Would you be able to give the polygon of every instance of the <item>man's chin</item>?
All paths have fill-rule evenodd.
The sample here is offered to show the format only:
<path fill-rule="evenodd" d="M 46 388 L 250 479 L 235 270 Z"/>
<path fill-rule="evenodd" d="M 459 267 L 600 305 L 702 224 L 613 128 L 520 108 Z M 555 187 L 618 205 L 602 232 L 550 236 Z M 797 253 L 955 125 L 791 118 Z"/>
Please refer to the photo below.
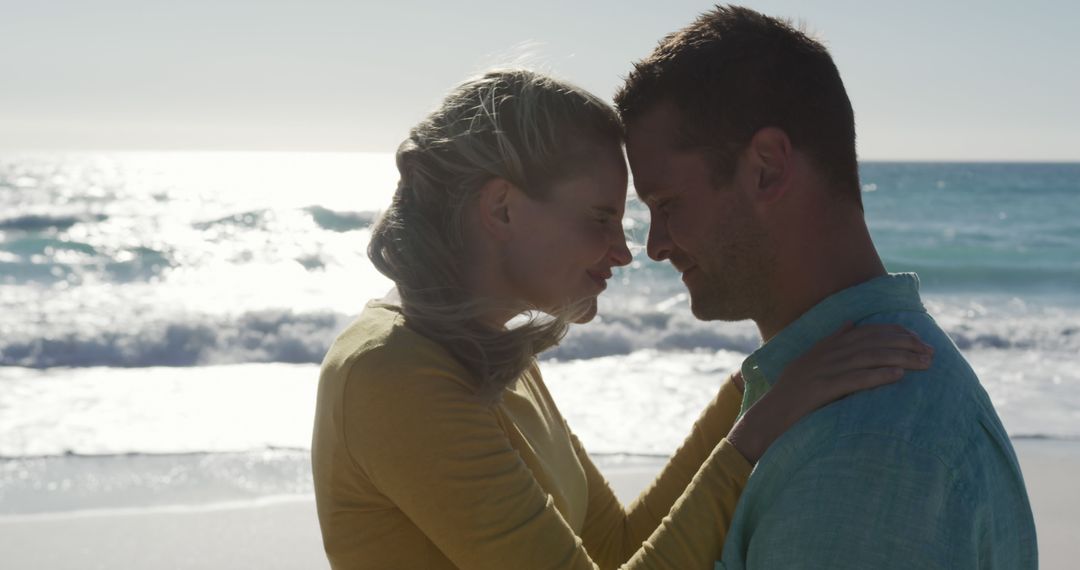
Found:
<path fill-rule="evenodd" d="M 704 321 L 719 320 L 708 307 L 701 303 L 695 303 L 691 298 L 690 308 L 693 315 L 696 319 Z"/>
<path fill-rule="evenodd" d="M 723 299 L 714 297 L 706 297 L 702 295 L 694 295 L 692 291 L 690 294 L 690 306 L 691 312 L 696 319 L 704 321 L 724 321 L 729 322 L 746 320 L 751 316 L 741 314 L 727 303 L 723 303 Z"/>
<path fill-rule="evenodd" d="M 687 284 L 687 289 L 689 296 L 689 301 L 691 312 L 698 320 L 708 321 L 709 320 L 717 320 L 715 314 L 716 304 L 715 299 L 711 299 L 710 296 L 699 290 L 695 292 L 695 288 Z"/>

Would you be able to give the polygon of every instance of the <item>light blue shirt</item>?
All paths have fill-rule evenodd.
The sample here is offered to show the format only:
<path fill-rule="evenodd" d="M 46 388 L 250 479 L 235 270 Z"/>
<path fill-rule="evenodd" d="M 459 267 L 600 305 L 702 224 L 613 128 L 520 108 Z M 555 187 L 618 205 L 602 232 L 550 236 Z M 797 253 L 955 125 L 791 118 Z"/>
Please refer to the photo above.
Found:
<path fill-rule="evenodd" d="M 914 273 L 882 276 L 833 295 L 822 301 L 747 358 L 741 369 L 746 383 L 743 411 L 768 391 L 786 365 L 845 323 L 897 323 L 910 329 L 935 348 L 933 365 L 928 371 L 908 372 L 900 382 L 849 396 L 806 417 L 775 442 L 757 464 L 739 501 L 717 570 L 798 569 L 985 569 L 1024 570 L 1037 568 L 1036 533 L 1024 482 L 1012 445 L 988 397 L 968 363 L 922 305 Z"/>

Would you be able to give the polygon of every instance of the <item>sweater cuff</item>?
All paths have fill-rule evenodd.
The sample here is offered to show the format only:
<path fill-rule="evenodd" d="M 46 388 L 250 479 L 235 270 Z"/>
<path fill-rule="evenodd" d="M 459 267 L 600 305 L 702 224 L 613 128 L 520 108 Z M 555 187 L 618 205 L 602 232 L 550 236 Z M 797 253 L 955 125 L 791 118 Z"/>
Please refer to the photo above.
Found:
<path fill-rule="evenodd" d="M 738 481 L 741 487 L 747 481 L 753 469 L 754 465 L 749 462 L 727 438 L 723 438 L 720 442 L 714 452 L 716 456 L 714 460 L 714 465 L 731 475 L 734 480 Z"/>

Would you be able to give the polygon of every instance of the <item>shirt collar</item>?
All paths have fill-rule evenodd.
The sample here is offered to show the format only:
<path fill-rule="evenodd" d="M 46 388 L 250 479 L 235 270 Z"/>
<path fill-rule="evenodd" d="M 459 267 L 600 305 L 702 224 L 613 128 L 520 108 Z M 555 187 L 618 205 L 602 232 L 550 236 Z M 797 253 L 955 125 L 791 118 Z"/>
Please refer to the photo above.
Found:
<path fill-rule="evenodd" d="M 743 407 L 744 411 L 768 391 L 788 364 L 822 339 L 836 331 L 847 321 L 858 322 L 876 313 L 904 311 L 925 311 L 919 296 L 919 279 L 914 273 L 884 275 L 843 290 L 824 299 L 786 327 L 779 333 L 744 360 L 741 368 L 745 383 Z"/>

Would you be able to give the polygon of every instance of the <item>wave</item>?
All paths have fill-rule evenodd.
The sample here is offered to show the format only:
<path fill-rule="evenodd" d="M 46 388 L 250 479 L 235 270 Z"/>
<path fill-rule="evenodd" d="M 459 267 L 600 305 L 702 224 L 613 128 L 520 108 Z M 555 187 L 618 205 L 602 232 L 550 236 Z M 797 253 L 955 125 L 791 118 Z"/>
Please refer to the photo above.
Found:
<path fill-rule="evenodd" d="M 268 216 L 272 214 L 273 211 L 266 209 L 234 213 L 220 218 L 192 223 L 192 227 L 199 230 L 207 230 L 219 226 L 236 226 L 248 228 L 262 228 L 265 224 Z"/>
<path fill-rule="evenodd" d="M 1075 282 L 1080 281 L 1080 264 L 1063 256 L 1061 260 L 1047 260 L 1028 262 L 1020 258 L 1011 263 L 994 264 L 991 260 L 980 263 L 965 259 L 952 259 L 930 260 L 896 256 L 891 258 L 886 256 L 884 260 L 891 272 L 909 272 L 918 274 L 922 288 L 927 291 L 1005 292 L 1036 293 L 1043 291 L 1075 292 Z"/>
<path fill-rule="evenodd" d="M 335 211 L 319 206 L 310 206 L 304 210 L 311 214 L 317 225 L 323 229 L 338 232 L 343 232 L 363 229 L 371 225 L 377 217 L 377 212 L 343 212 Z"/>
<path fill-rule="evenodd" d="M 277 309 L 248 312 L 233 316 L 185 314 L 111 324 L 112 329 L 59 330 L 60 323 L 53 324 L 51 330 L 11 329 L 0 338 L 0 365 L 33 368 L 107 366 L 115 367 L 192 366 L 249 363 L 319 363 L 337 334 L 355 317 L 331 311 L 301 313 Z M 686 312 L 654 310 L 604 316 L 585 326 L 573 326 L 561 344 L 539 356 L 544 360 L 578 360 L 629 354 L 646 348 L 664 351 L 726 350 L 747 354 L 758 348 L 761 339 L 752 323 L 699 322 Z M 958 347 L 964 350 L 978 349 L 1072 351 L 1080 350 L 1080 327 L 1069 313 L 1053 318 L 1031 315 L 1001 318 L 943 318 L 939 320 Z"/>
<path fill-rule="evenodd" d="M 69 229 L 78 223 L 92 223 L 105 221 L 109 218 L 101 213 L 97 215 L 74 216 L 62 215 L 26 215 L 0 220 L 0 230 L 30 232 L 40 232 L 48 230 L 56 230 L 60 231 Z"/>
<path fill-rule="evenodd" d="M 1032 433 L 1019 433 L 1017 434 L 1010 434 L 1010 439 L 1027 441 L 1031 440 L 1038 441 L 1052 441 L 1075 442 L 1080 442 L 1080 435 L 1066 435 L 1054 434 Z"/>
<path fill-rule="evenodd" d="M 760 345 L 760 337 L 751 323 L 743 323 L 722 325 L 699 321 L 686 314 L 656 311 L 647 311 L 629 314 L 602 317 L 586 326 L 572 327 L 560 345 L 542 354 L 541 359 L 575 360 L 627 354 L 649 348 L 672 351 L 680 351 L 704 349 L 711 350 L 730 350 L 743 353 L 750 353 Z"/>
<path fill-rule="evenodd" d="M 179 452 L 156 452 L 134 451 L 119 453 L 97 453 L 79 452 L 69 449 L 62 453 L 7 456 L 0 454 L 0 461 L 50 460 L 59 459 L 120 459 L 143 458 L 184 458 L 199 457 L 211 455 L 233 455 L 272 452 L 284 455 L 293 454 L 310 454 L 310 448 L 279 446 L 268 445 L 254 450 L 223 451 L 205 450 L 194 450 Z"/>
<path fill-rule="evenodd" d="M 188 317 L 184 320 L 129 323 L 131 329 L 75 331 L 14 338 L 8 336 L 0 341 L 0 365 L 34 368 L 107 366 L 115 367 L 190 366 L 249 363 L 319 363 L 335 337 L 351 320 L 352 316 L 331 312 L 297 313 L 287 310 L 265 310 L 241 314 L 237 317 L 215 316 Z M 560 345 L 540 355 L 543 360 L 575 360 L 627 354 L 649 348 L 668 351 L 725 350 L 748 353 L 756 349 L 760 342 L 756 331 L 750 323 L 722 325 L 697 321 L 688 316 L 659 312 L 646 312 L 602 318 L 586 326 L 572 327 Z"/>
<path fill-rule="evenodd" d="M 201 452 L 158 454 L 139 453 L 102 455 L 67 454 L 58 456 L 0 457 L 0 516 L 38 516 L 53 513 L 124 511 L 187 506 L 206 506 L 222 504 L 244 504 L 276 497 L 309 497 L 313 494 L 310 449 L 266 448 L 235 452 Z M 594 453 L 590 454 L 601 467 L 630 467 L 641 465 L 658 468 L 667 456 L 663 454 L 618 453 L 614 454 Z"/>
<path fill-rule="evenodd" d="M 3 242 L 0 246 L 0 251 L 5 251 L 24 258 L 28 258 L 35 255 L 53 255 L 59 251 L 71 252 L 91 256 L 98 255 L 97 249 L 91 244 L 70 240 L 47 237 L 23 237 Z"/>
<path fill-rule="evenodd" d="M 165 454 L 138 454 L 103 456 L 71 455 L 0 459 L 0 516 L 24 515 L 88 510 L 138 508 L 242 501 L 271 496 L 310 495 L 313 490 L 309 450 L 262 450 L 244 452 Z"/>
<path fill-rule="evenodd" d="M 266 448 L 239 452 L 199 452 L 162 454 L 140 453 L 102 455 L 68 454 L 56 456 L 0 457 L 0 517 L 45 516 L 52 514 L 84 512 L 92 513 L 125 512 L 167 508 L 212 508 L 216 505 L 235 505 L 256 504 L 262 501 L 310 498 L 314 491 L 309 449 Z M 601 469 L 641 468 L 658 470 L 669 455 L 663 453 L 616 452 L 589 454 Z M 1032 434 L 1011 436 L 1013 440 L 1055 441 L 1069 443 L 1080 442 L 1080 437 Z"/>
<path fill-rule="evenodd" d="M 177 266 L 174 253 L 159 251 L 146 247 L 137 247 L 108 251 L 101 251 L 90 244 L 78 241 L 39 236 L 14 239 L 0 245 L 0 275 L 5 285 L 18 285 L 35 284 L 49 286 L 64 282 L 77 285 L 87 278 L 99 278 L 111 283 L 121 284 L 136 281 L 144 282 L 159 277 L 167 270 Z"/>
<path fill-rule="evenodd" d="M 0 341 L 0 365 L 36 368 L 105 366 L 120 367 L 183 366 L 262 362 L 319 363 L 337 333 L 348 323 L 349 316 L 329 312 L 297 314 L 287 310 L 267 310 L 242 314 L 236 318 L 203 316 L 177 322 L 130 323 L 131 329 L 99 331 L 92 330 L 23 338 L 7 337 Z"/>
<path fill-rule="evenodd" d="M 270 445 L 254 449 L 229 451 L 197 450 L 178 452 L 157 452 L 135 451 L 120 453 L 91 453 L 68 451 L 64 453 L 17 456 L 8 456 L 0 455 L 0 462 L 28 462 L 32 461 L 55 462 L 70 462 L 85 461 L 89 462 L 122 461 L 172 462 L 177 463 L 195 460 L 203 463 L 209 458 L 233 459 L 242 458 L 249 463 L 264 462 L 279 462 L 295 459 L 310 461 L 311 447 L 291 447 Z M 623 461 L 658 459 L 671 457 L 669 453 L 657 452 L 628 451 L 590 451 L 588 456 L 607 462 L 616 463 Z M 1080 435 L 1030 432 L 1010 433 L 1009 438 L 1014 441 L 1038 441 L 1080 443 Z"/>
<path fill-rule="evenodd" d="M 377 216 L 377 212 L 359 211 L 336 211 L 317 205 L 313 205 L 300 210 L 311 216 L 317 226 L 324 230 L 336 232 L 347 232 L 367 228 L 373 223 Z M 193 222 L 192 227 L 199 230 L 208 230 L 218 226 L 233 226 L 250 229 L 266 229 L 268 222 L 276 216 L 277 212 L 267 209 L 260 209 L 234 213 L 223 217 L 205 221 Z"/>

